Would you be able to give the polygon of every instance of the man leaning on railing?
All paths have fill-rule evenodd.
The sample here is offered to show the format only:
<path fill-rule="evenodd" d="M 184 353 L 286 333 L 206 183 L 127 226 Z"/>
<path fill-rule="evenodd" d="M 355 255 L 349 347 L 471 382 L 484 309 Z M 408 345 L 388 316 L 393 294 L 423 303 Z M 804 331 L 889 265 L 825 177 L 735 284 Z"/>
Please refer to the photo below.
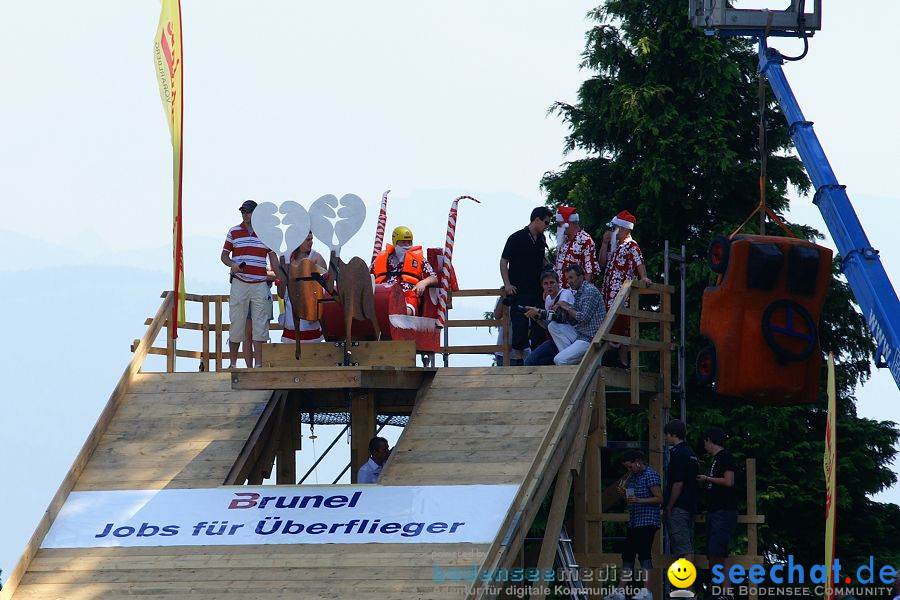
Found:
<path fill-rule="evenodd" d="M 558 330 L 561 335 L 555 335 L 553 330 L 551 330 L 559 351 L 553 360 L 556 365 L 575 364 L 579 363 L 588 349 L 606 314 L 606 309 L 600 292 L 592 283 L 585 281 L 584 272 L 581 266 L 577 264 L 566 266 L 565 273 L 569 287 L 575 294 L 575 302 L 573 306 L 563 300 L 558 303 L 558 308 L 568 313 L 571 322 L 575 324 L 574 330 L 564 329 Z"/>

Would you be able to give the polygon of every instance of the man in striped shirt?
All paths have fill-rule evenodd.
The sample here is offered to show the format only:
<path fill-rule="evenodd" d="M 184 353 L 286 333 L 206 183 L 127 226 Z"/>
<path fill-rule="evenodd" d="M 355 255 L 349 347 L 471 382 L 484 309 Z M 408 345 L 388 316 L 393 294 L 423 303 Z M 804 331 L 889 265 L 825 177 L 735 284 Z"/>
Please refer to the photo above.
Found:
<path fill-rule="evenodd" d="M 230 368 L 236 367 L 239 345 L 245 338 L 245 327 L 248 316 L 252 323 L 252 339 L 253 353 L 256 367 L 261 367 L 261 344 L 269 341 L 268 326 L 271 318 L 272 302 L 270 292 L 270 280 L 274 279 L 274 274 L 267 269 L 267 257 L 273 265 L 277 263 L 277 259 L 273 252 L 261 242 L 253 230 L 251 220 L 252 214 L 257 205 L 253 200 L 246 200 L 239 209 L 242 216 L 242 222 L 228 231 L 220 260 L 231 269 L 231 286 L 229 304 L 230 327 L 229 332 Z"/>

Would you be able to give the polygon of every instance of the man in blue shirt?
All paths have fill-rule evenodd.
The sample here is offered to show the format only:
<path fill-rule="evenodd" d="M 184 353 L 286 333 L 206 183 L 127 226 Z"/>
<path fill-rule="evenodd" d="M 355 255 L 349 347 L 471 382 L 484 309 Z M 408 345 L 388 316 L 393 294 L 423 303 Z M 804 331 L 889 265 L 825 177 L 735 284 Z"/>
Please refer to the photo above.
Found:
<path fill-rule="evenodd" d="M 359 468 L 357 476 L 357 483 L 362 484 L 377 483 L 379 477 L 383 466 L 390 454 L 388 441 L 382 437 L 373 437 L 369 443 L 369 447 L 370 457 L 366 463 Z"/>

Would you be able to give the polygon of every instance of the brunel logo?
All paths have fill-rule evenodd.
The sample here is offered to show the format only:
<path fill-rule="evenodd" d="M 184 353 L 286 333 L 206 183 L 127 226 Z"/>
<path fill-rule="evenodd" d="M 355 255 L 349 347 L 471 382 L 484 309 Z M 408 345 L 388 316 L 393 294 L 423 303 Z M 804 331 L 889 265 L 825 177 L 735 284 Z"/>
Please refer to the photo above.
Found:
<path fill-rule="evenodd" d="M 356 507 L 363 492 L 357 491 L 352 496 L 338 495 L 329 496 L 317 495 L 295 496 L 263 496 L 258 493 L 251 492 L 235 493 L 235 498 L 231 500 L 228 509 L 249 509 L 254 508 L 263 509 L 267 508 L 292 509 L 297 508 L 301 509 L 308 508 L 333 508 Z"/>

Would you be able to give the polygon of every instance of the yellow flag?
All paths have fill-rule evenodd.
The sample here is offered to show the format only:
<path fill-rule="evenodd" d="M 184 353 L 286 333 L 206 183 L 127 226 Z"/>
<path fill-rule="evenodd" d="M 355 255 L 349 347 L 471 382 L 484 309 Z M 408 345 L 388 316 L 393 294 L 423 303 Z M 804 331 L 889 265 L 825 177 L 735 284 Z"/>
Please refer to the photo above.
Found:
<path fill-rule="evenodd" d="M 837 494 L 836 483 L 837 460 L 836 439 L 836 394 L 835 367 L 833 354 L 829 353 L 828 360 L 827 391 L 828 402 L 824 462 L 824 468 L 826 491 L 825 563 L 827 572 L 827 580 L 825 600 L 833 600 L 833 580 L 832 567 L 834 558 L 835 544 Z"/>
<path fill-rule="evenodd" d="M 183 65 L 181 15 L 180 0 L 161 0 L 161 11 L 159 23 L 154 42 L 154 63 L 158 79 L 160 94 L 169 127 L 173 149 L 173 256 L 174 288 L 176 295 L 173 316 L 177 323 L 184 324 L 185 306 L 182 206 L 182 173 L 183 155 L 182 138 L 183 116 Z"/>

